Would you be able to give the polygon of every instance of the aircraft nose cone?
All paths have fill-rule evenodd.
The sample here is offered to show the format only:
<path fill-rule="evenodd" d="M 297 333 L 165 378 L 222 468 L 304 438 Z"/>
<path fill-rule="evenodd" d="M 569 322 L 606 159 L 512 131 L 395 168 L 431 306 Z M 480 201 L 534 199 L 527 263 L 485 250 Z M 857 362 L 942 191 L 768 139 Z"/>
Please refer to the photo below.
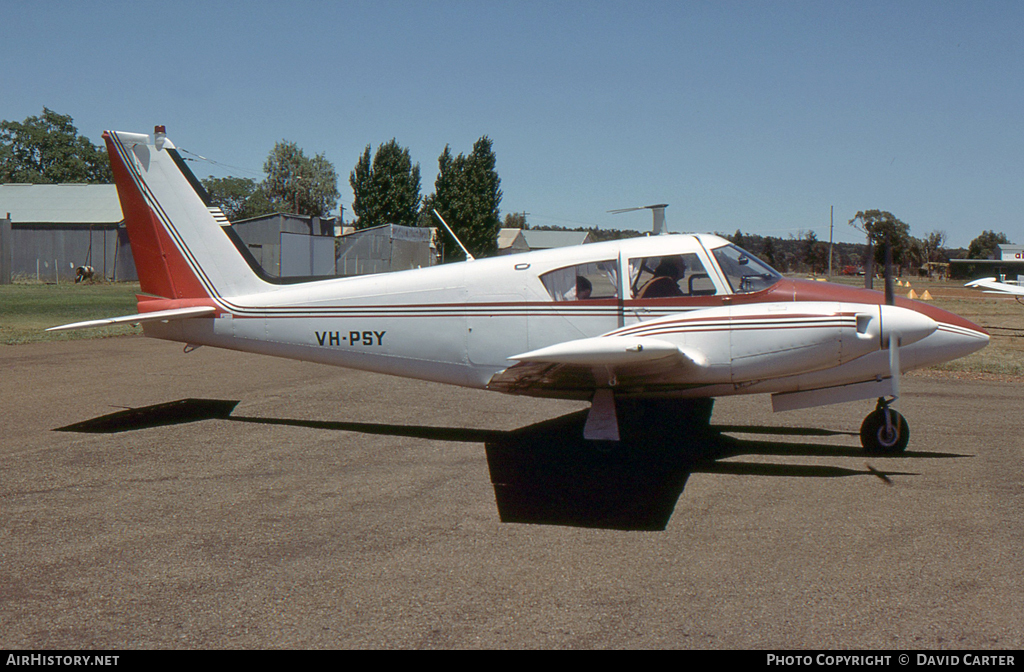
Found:
<path fill-rule="evenodd" d="M 963 357 L 984 348 L 990 342 L 990 335 L 981 327 L 962 318 L 949 321 L 951 322 L 940 321 L 939 331 L 943 336 L 943 341 L 946 345 L 946 349 L 957 357 Z"/>
<path fill-rule="evenodd" d="M 912 320 L 915 314 L 936 326 L 930 336 L 926 334 L 921 343 L 908 349 L 902 362 L 910 368 L 916 368 L 944 363 L 969 355 L 985 347 L 989 341 L 989 335 L 982 327 L 957 315 L 933 305 L 915 302 L 905 307 L 906 313 L 900 314 L 893 312 L 888 321 L 883 317 L 882 328 L 886 333 L 884 337 L 888 339 L 888 333 L 890 329 L 901 334 L 901 340 L 905 346 L 908 342 L 907 336 L 900 330 L 907 327 L 902 322 Z M 883 316 L 888 315 L 891 307 L 882 306 Z M 917 320 L 919 329 L 925 326 L 923 320 Z M 922 332 L 910 333 L 911 339 Z"/>
<path fill-rule="evenodd" d="M 892 335 L 898 335 L 900 346 L 905 346 L 921 340 L 935 332 L 938 327 L 938 323 L 928 316 L 916 311 L 896 306 L 882 305 L 880 309 L 881 313 L 881 343 L 886 343 Z"/>

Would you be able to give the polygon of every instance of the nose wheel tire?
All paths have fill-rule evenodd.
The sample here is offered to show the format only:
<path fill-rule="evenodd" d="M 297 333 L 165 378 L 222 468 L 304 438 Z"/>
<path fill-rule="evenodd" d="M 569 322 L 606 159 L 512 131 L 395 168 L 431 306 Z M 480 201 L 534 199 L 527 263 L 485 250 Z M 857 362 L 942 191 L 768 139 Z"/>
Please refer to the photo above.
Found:
<path fill-rule="evenodd" d="M 862 446 L 866 452 L 877 454 L 890 454 L 904 451 L 908 445 L 909 437 L 909 427 L 905 418 L 895 410 L 889 409 L 878 409 L 868 415 L 863 422 L 860 431 Z M 890 413 L 890 421 L 886 422 L 886 413 Z"/>

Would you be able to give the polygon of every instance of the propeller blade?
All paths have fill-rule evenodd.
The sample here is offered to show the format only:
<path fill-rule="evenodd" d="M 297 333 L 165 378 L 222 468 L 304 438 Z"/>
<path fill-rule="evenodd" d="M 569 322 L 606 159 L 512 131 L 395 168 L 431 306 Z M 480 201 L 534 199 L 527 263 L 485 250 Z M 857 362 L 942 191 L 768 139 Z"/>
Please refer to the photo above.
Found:
<path fill-rule="evenodd" d="M 885 301 L 887 305 L 895 305 L 894 290 L 892 272 L 893 260 L 891 239 L 887 233 L 885 244 L 885 266 L 884 270 L 885 278 Z"/>
<path fill-rule="evenodd" d="M 872 465 L 865 463 L 865 467 L 866 466 L 870 474 L 874 475 L 880 479 L 888 486 L 893 486 L 893 482 L 891 478 L 883 472 L 880 471 L 874 468 Z"/>
<path fill-rule="evenodd" d="M 899 398 L 900 392 L 900 380 L 901 374 L 899 356 L 899 333 L 891 333 L 889 339 L 889 355 L 890 373 L 892 380 L 892 393 L 894 398 L 892 404 Z"/>

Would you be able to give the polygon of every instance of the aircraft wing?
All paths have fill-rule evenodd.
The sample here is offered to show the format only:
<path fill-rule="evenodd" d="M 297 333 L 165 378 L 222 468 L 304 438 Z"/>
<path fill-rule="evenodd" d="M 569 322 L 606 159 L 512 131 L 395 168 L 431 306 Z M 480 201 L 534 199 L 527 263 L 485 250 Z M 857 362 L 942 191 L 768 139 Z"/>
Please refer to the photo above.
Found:
<path fill-rule="evenodd" d="M 997 293 L 1017 295 L 1024 295 L 1024 286 L 1017 285 L 1013 285 L 996 281 L 994 277 L 992 277 L 971 281 L 973 282 L 966 283 L 965 287 L 982 288 L 988 293 Z"/>
<path fill-rule="evenodd" d="M 135 324 L 158 321 L 168 322 L 174 320 L 192 318 L 212 315 L 217 312 L 217 308 L 210 306 L 195 306 L 168 310 L 150 312 L 132 315 L 86 321 L 51 327 L 46 331 L 66 331 L 124 324 Z"/>
<path fill-rule="evenodd" d="M 581 398 L 591 398 L 594 388 L 606 386 L 613 379 L 619 388 L 625 390 L 656 378 L 659 374 L 689 368 L 695 372 L 707 366 L 707 360 L 700 352 L 687 350 L 667 341 L 648 337 L 632 337 L 610 336 L 574 340 L 509 357 L 516 363 L 492 377 L 487 388 L 511 393 L 544 396 L 558 392 L 561 397 L 568 391 L 578 391 Z"/>

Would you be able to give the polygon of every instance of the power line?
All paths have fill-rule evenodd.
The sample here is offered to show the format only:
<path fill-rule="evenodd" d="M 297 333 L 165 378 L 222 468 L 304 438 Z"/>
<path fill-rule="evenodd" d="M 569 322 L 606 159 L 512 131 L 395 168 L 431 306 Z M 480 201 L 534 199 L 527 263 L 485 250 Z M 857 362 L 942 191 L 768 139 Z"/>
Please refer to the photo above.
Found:
<path fill-rule="evenodd" d="M 253 171 L 253 170 L 228 164 L 221 163 L 179 147 L 179 151 L 190 155 L 196 157 L 196 159 L 191 159 L 184 156 L 185 160 L 192 161 L 200 160 L 218 166 L 247 173 L 254 175 L 262 176 L 265 174 L 261 171 Z"/>

